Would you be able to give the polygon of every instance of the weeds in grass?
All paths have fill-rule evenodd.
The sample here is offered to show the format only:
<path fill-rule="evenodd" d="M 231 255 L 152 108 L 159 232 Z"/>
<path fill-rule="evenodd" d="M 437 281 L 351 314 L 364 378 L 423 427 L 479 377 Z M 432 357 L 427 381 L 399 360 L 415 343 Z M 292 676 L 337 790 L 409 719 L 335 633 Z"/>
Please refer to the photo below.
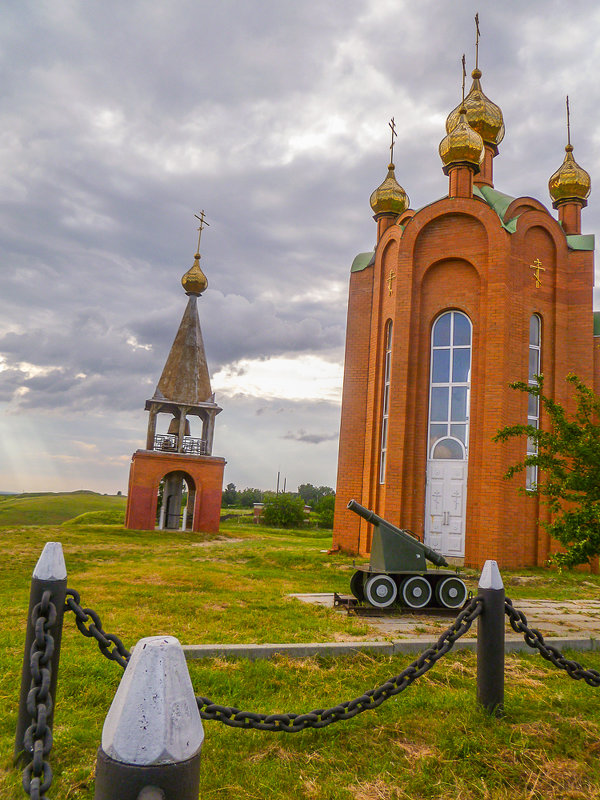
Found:
<path fill-rule="evenodd" d="M 499 720 L 485 715 L 475 702 L 475 655 L 464 650 L 448 656 L 401 695 L 347 722 L 292 735 L 233 730 L 216 723 L 206 723 L 201 776 L 201 797 L 238 800 L 294 797 L 300 800 L 458 800 L 539 800 L 553 798 L 576 800 L 600 797 L 600 715 L 595 690 L 569 678 L 536 656 L 508 655 L 506 661 L 506 716 Z M 234 524 L 212 538 L 197 534 L 135 532 L 86 526 L 43 529 L 0 529 L 0 540 L 9 556 L 0 565 L 0 796 L 5 800 L 24 798 L 19 779 L 11 764 L 29 577 L 45 540 L 62 540 L 69 572 L 69 584 L 81 592 L 83 603 L 98 610 L 106 629 L 121 635 L 128 647 L 143 636 L 171 632 L 183 642 L 320 641 L 373 637 L 369 622 L 287 599 L 289 592 L 347 591 L 350 558 L 319 552 L 330 544 L 329 532 L 284 532 Z M 294 660 L 283 656 L 255 662 L 218 659 L 188 662 L 195 691 L 219 702 L 261 712 L 303 712 L 353 698 L 403 670 L 414 656 L 378 656 L 364 652 L 350 657 Z M 102 658 L 94 642 L 82 637 L 67 614 L 56 709 L 55 744 L 50 758 L 56 777 L 50 796 L 71 800 L 92 800 L 94 762 L 104 719 L 122 673 L 118 667 Z M 535 590 L 557 598 L 590 596 L 599 589 L 595 576 L 551 576 L 512 587 L 516 606 L 519 592 Z M 600 668 L 600 653 L 585 653 L 586 666 Z"/>

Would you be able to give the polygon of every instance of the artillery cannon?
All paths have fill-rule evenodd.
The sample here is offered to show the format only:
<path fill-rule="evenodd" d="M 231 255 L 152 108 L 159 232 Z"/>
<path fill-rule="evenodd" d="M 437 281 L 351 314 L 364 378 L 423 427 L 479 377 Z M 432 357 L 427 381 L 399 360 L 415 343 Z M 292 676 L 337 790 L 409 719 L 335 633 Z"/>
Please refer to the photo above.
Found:
<path fill-rule="evenodd" d="M 452 609 L 461 608 L 467 598 L 467 587 L 454 571 L 440 569 L 428 570 L 426 561 L 430 561 L 438 567 L 449 567 L 444 557 L 423 543 L 411 532 L 396 527 L 352 499 L 346 507 L 356 513 L 374 526 L 369 564 L 357 567 L 350 584 L 352 594 L 360 601 L 365 600 L 377 608 L 387 608 L 397 601 L 410 608 L 439 607 Z"/>

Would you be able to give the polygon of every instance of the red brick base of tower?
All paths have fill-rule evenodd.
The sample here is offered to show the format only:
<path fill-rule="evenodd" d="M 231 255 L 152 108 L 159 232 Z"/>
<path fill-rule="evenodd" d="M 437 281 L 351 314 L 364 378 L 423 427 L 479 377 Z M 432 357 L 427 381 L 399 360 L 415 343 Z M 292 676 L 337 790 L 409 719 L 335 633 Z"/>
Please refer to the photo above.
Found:
<path fill-rule="evenodd" d="M 193 531 L 218 532 L 219 528 L 222 493 L 223 474 L 226 462 L 224 458 L 209 456 L 195 456 L 146 450 L 138 450 L 133 454 L 130 472 L 125 528 L 137 530 L 154 530 L 156 526 L 158 493 L 161 480 L 171 472 L 182 472 L 191 480 L 191 484 L 195 489 L 195 499 L 193 513 Z"/>

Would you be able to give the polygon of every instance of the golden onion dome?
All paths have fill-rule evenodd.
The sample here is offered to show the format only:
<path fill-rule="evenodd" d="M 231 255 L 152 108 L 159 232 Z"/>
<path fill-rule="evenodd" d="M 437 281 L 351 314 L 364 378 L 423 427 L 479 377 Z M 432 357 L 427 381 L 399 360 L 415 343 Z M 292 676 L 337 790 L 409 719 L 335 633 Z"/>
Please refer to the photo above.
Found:
<path fill-rule="evenodd" d="M 477 173 L 484 155 L 484 145 L 482 137 L 469 124 L 464 106 L 461 106 L 458 121 L 452 129 L 440 143 L 439 152 L 443 165 L 443 169 L 446 174 L 451 166 L 465 163 L 474 167 Z"/>
<path fill-rule="evenodd" d="M 590 175 L 578 165 L 573 156 L 573 147 L 570 143 L 565 146 L 566 153 L 562 165 L 551 177 L 549 181 L 549 191 L 555 207 L 562 202 L 573 200 L 586 201 L 591 191 L 591 182 Z"/>
<path fill-rule="evenodd" d="M 480 135 L 484 142 L 496 146 L 501 142 L 504 137 L 505 131 L 502 110 L 485 95 L 481 86 L 480 80 L 482 72 L 477 68 L 472 71 L 473 84 L 464 102 L 467 119 L 472 128 Z M 460 115 L 461 103 L 449 115 L 446 122 L 446 130 L 449 134 L 457 124 Z"/>
<path fill-rule="evenodd" d="M 200 254 L 196 252 L 194 263 L 190 269 L 183 275 L 181 282 L 186 294 L 199 296 L 208 288 L 208 281 L 200 266 Z"/>
<path fill-rule="evenodd" d="M 405 211 L 409 206 L 409 198 L 402 186 L 400 186 L 395 177 L 395 168 L 393 162 L 388 165 L 388 172 L 386 177 L 382 184 L 372 192 L 370 199 L 370 204 L 375 214 L 387 213 L 399 215 Z"/>

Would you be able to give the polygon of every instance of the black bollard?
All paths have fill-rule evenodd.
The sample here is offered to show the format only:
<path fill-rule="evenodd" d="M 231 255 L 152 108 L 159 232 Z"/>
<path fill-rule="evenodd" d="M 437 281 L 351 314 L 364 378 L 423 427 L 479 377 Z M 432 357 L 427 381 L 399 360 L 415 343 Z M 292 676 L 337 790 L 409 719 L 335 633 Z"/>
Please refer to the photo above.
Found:
<path fill-rule="evenodd" d="M 105 721 L 102 736 L 102 744 L 98 751 L 94 800 L 198 800 L 201 749 L 204 736 L 202 723 L 182 648 L 177 639 L 168 635 L 140 640 L 134 650 Z"/>
<path fill-rule="evenodd" d="M 496 561 L 488 560 L 484 564 L 479 583 L 479 593 L 483 602 L 483 609 L 478 619 L 477 650 L 477 699 L 488 712 L 500 717 L 503 713 L 504 701 L 505 616 L 505 588 Z"/>
<path fill-rule="evenodd" d="M 24 737 L 26 729 L 32 724 L 32 718 L 27 709 L 27 698 L 32 685 L 31 664 L 31 648 L 35 638 L 34 626 L 32 622 L 32 611 L 40 603 L 45 592 L 50 591 L 50 600 L 56 608 L 56 620 L 48 630 L 54 640 L 54 648 L 52 657 L 49 663 L 50 675 L 50 709 L 46 719 L 46 725 L 52 729 L 56 693 L 67 581 L 67 573 L 61 544 L 57 542 L 47 542 L 32 574 L 29 609 L 28 614 L 18 716 L 15 741 L 15 762 L 31 760 L 31 754 L 24 750 Z"/>

